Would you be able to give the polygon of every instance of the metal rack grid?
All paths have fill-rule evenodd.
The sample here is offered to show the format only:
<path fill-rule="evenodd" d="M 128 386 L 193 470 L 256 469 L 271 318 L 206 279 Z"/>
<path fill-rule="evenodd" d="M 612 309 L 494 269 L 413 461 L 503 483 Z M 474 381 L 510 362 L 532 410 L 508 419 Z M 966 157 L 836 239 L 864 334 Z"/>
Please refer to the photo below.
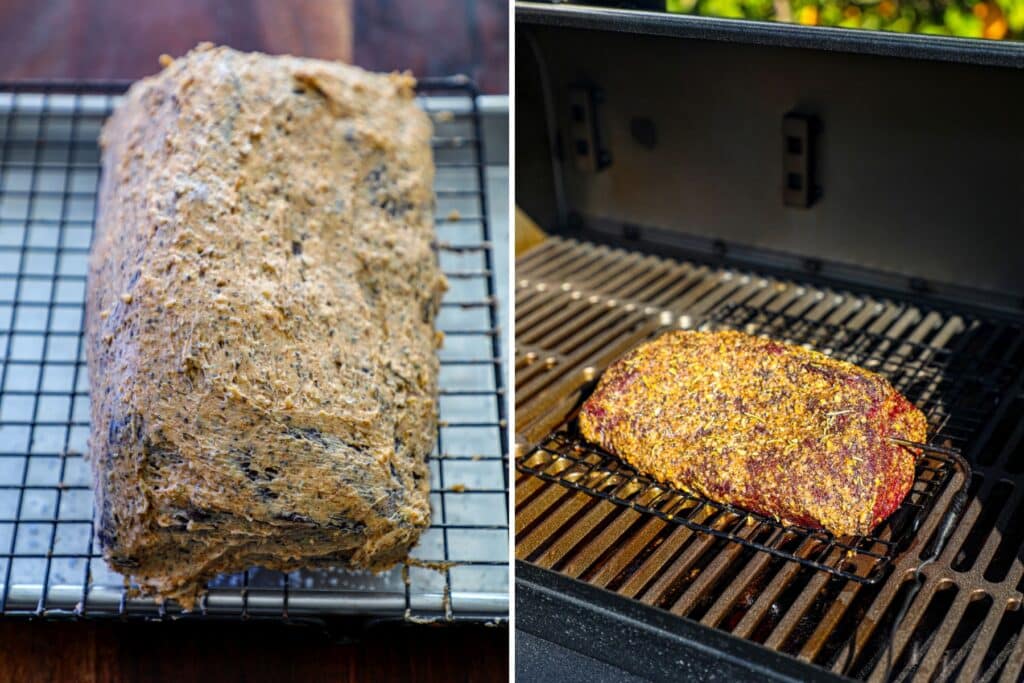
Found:
<path fill-rule="evenodd" d="M 942 430 L 973 469 L 963 510 L 945 544 L 935 542 L 958 498 L 949 485 L 884 580 L 867 586 L 677 525 L 523 473 L 516 475 L 516 553 L 520 566 L 548 570 L 660 609 L 673 625 L 677 616 L 849 677 L 882 680 L 889 650 L 899 675 L 925 679 L 1018 680 L 1024 663 L 1023 612 L 1020 608 L 1024 578 L 1023 527 L 1017 522 L 1024 513 L 1024 331 L 1020 317 L 999 317 L 968 308 L 930 302 L 927 297 L 852 289 L 823 279 L 814 284 L 781 272 L 765 273 L 693 257 L 686 260 L 552 236 L 516 262 L 516 458 L 553 432 L 579 402 L 598 372 L 657 329 L 689 328 L 724 307 L 740 304 L 729 324 L 744 325 L 743 317 L 753 313 L 755 325 L 771 325 L 774 337 L 791 338 L 782 322 L 853 336 L 864 330 L 897 352 L 904 341 L 950 352 L 943 411 L 950 416 Z M 916 576 L 922 580 L 908 611 L 899 618 Z M 940 557 L 920 570 L 922 562 L 941 546 Z"/>
<path fill-rule="evenodd" d="M 897 554 L 907 546 L 956 472 L 965 486 L 970 473 L 961 462 L 941 452 L 926 452 L 917 460 L 914 484 L 900 508 L 868 535 L 837 538 L 827 532 L 784 524 L 770 518 L 664 486 L 583 439 L 578 432 L 574 411 L 563 425 L 529 453 L 517 459 L 518 470 L 679 525 L 864 584 L 873 584 L 886 577 Z M 863 366 L 888 378 L 893 386 L 924 412 L 929 423 L 930 443 L 941 448 L 962 444 L 979 415 L 958 405 L 958 399 L 978 383 L 997 387 L 1005 382 L 1010 369 L 1005 365 L 910 340 L 898 341 L 863 330 L 854 330 L 740 304 L 729 304 L 716 309 L 699 329 L 731 328 L 814 348 L 832 357 Z"/>
<path fill-rule="evenodd" d="M 93 537 L 92 497 L 86 453 L 89 424 L 89 394 L 82 335 L 86 265 L 94 218 L 99 168 L 98 132 L 126 84 L 0 83 L 0 430 L 0 615 L 61 617 L 132 616 L 166 618 L 179 610 L 136 595 L 102 561 Z M 332 569 L 306 570 L 284 573 L 256 568 L 214 580 L 196 615 L 259 618 L 351 616 L 429 621 L 500 621 L 508 618 L 508 450 L 502 356 L 480 120 L 475 85 L 462 76 L 420 81 L 419 102 L 435 122 L 437 256 L 450 284 L 437 323 L 447 336 L 441 353 L 440 418 L 436 448 L 430 457 L 433 522 L 411 554 L 413 562 L 380 575 Z"/>

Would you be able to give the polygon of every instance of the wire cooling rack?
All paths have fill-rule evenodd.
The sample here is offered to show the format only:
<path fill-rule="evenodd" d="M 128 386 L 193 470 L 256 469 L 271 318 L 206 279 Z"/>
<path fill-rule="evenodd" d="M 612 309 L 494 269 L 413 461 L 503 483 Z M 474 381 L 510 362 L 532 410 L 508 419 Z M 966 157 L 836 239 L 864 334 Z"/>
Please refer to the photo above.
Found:
<path fill-rule="evenodd" d="M 668 487 L 638 472 L 614 456 L 581 438 L 574 415 L 531 452 L 517 459 L 517 468 L 541 478 L 692 529 L 861 583 L 872 584 L 885 577 L 897 554 L 908 546 L 943 491 L 958 471 L 964 486 L 970 474 L 958 460 L 942 452 L 925 452 L 917 461 L 914 484 L 898 510 L 866 536 L 837 537 L 822 531 L 783 524 L 776 520 Z M 982 417 L 961 399 L 977 393 L 978 386 L 1000 386 L 1010 369 L 1005 365 L 930 345 L 814 321 L 744 305 L 726 305 L 715 311 L 701 329 L 731 328 L 813 348 L 835 358 L 851 362 L 881 374 L 927 415 L 931 444 L 945 448 L 963 445 L 963 435 L 973 432 L 974 421 Z"/>
<path fill-rule="evenodd" d="M 89 394 L 82 335 L 86 266 L 94 219 L 99 168 L 98 132 L 124 88 L 124 84 L 0 83 L 0 449 L 0 614 L 61 617 L 132 616 L 165 618 L 177 609 L 136 595 L 103 561 L 94 542 L 90 477 L 85 455 L 89 426 Z M 440 422 L 435 452 L 430 457 L 433 524 L 410 555 L 417 561 L 380 575 L 331 569 L 284 572 L 255 569 L 213 580 L 197 614 L 261 618 L 352 616 L 429 621 L 502 621 L 508 614 L 508 449 L 501 345 L 480 120 L 475 86 L 463 76 L 420 82 L 419 103 L 434 118 L 438 256 L 450 285 L 437 322 L 447 337 L 441 356 Z"/>

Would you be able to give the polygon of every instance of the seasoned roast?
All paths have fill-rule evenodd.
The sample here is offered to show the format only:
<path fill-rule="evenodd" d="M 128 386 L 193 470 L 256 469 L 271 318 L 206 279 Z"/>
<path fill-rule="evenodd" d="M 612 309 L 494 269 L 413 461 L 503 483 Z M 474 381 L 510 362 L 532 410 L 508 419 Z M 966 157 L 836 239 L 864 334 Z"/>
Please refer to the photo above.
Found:
<path fill-rule="evenodd" d="M 282 570 L 316 563 L 382 570 L 402 559 L 430 521 L 427 457 L 435 438 L 438 335 L 433 325 L 444 283 L 434 252 L 431 125 L 414 101 L 413 80 L 405 75 L 372 75 L 344 64 L 251 54 L 204 46 L 133 86 L 102 132 L 104 178 L 87 292 L 87 342 L 92 411 L 91 458 L 95 483 L 98 537 L 107 560 L 150 592 L 191 605 L 209 577 L 258 565 Z"/>
<path fill-rule="evenodd" d="M 610 366 L 579 413 L 582 435 L 645 473 L 670 485 L 792 524 L 824 529 L 838 535 L 868 533 L 899 506 L 914 482 L 915 452 L 890 440 L 894 437 L 920 443 L 926 438 L 926 417 L 882 377 L 856 366 L 804 348 L 734 331 L 704 332 L 675 330 L 639 347 Z"/>

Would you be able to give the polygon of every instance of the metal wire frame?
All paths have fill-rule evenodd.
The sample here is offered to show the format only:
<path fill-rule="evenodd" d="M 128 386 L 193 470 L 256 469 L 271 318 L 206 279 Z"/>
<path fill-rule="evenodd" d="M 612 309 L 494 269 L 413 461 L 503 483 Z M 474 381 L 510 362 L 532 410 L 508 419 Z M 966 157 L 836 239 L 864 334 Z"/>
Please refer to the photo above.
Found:
<path fill-rule="evenodd" d="M 944 489 L 959 471 L 964 486 L 970 475 L 959 462 L 942 451 L 961 445 L 983 417 L 957 404 L 966 387 L 982 382 L 998 392 L 1012 370 L 1003 364 L 912 341 L 899 341 L 866 331 L 849 329 L 749 306 L 729 304 L 715 310 L 702 326 L 707 329 L 727 327 L 807 346 L 882 374 L 925 413 L 930 426 L 930 443 L 944 448 L 924 453 L 917 461 L 913 487 L 899 509 L 868 535 L 838 538 L 824 531 L 795 526 L 668 487 L 640 473 L 611 454 L 585 441 L 578 433 L 574 413 L 540 445 L 517 459 L 517 469 L 547 480 L 673 523 L 864 584 L 874 584 L 886 577 L 898 553 L 908 545 Z"/>
<path fill-rule="evenodd" d="M 100 165 L 95 131 L 81 132 L 85 120 L 95 129 L 127 83 L 19 82 L 0 85 L 0 349 L 0 464 L 22 465 L 15 481 L 0 483 L 0 495 L 14 496 L 15 506 L 0 505 L 0 530 L 10 531 L 9 543 L 0 542 L 3 584 L 0 590 L 0 615 L 61 617 L 138 616 L 164 618 L 176 610 L 139 597 L 119 582 L 97 583 L 93 574 L 105 568 L 94 544 L 92 511 L 72 513 L 67 501 L 91 494 L 91 486 L 81 477 L 85 435 L 88 430 L 88 393 L 81 328 L 85 277 L 84 265 L 95 215 L 95 187 Z M 417 90 L 424 108 L 436 118 L 434 146 L 438 175 L 437 198 L 467 209 L 436 216 L 439 259 L 461 265 L 443 267 L 455 294 L 462 290 L 481 294 L 442 301 L 442 316 L 471 322 L 441 330 L 458 345 L 481 350 L 463 355 L 442 355 L 442 372 L 480 372 L 490 380 L 483 385 L 442 388 L 437 450 L 430 457 L 435 520 L 429 531 L 441 534 L 440 556 L 422 556 L 400 570 L 402 589 L 369 591 L 292 585 L 302 576 L 260 570 L 259 580 L 251 569 L 210 590 L 196 615 L 283 619 L 343 615 L 413 620 L 496 621 L 507 619 L 507 588 L 454 592 L 452 573 L 466 567 L 507 573 L 508 447 L 503 367 L 480 116 L 475 85 L 465 76 L 421 80 Z M 499 534 L 501 553 L 493 558 L 474 557 L 458 534 Z M 16 560 L 40 563 L 39 583 L 19 592 L 11 579 Z M 498 466 L 502 474 L 491 486 L 462 487 L 445 470 L 455 466 L 484 480 Z M 54 564 L 65 560 L 82 562 L 80 584 L 53 584 Z M 501 515 L 466 515 L 466 505 L 453 505 L 453 500 L 501 500 Z M 33 525 L 47 535 L 41 552 L 20 548 L 20 531 Z M 435 583 L 409 576 L 431 562 L 443 565 L 441 590 L 426 592 Z M 446 401 L 473 401 L 477 414 L 468 418 L 446 409 Z M 69 529 L 89 539 L 86 550 L 63 550 Z M 26 497 L 38 494 L 52 497 L 43 513 L 26 510 Z M 470 454 L 460 449 L 467 430 L 482 430 L 487 436 L 467 439 L 482 451 Z M 31 244 L 31 229 L 55 231 L 53 243 Z M 15 367 L 35 378 L 28 386 L 8 386 Z M 55 215 L 35 215 L 36 204 L 50 202 L 60 206 Z M 45 430 L 64 433 L 59 442 L 39 447 Z M 31 178 L 27 187 L 12 187 L 9 180 L 16 171 Z M 32 476 L 56 465 L 51 481 L 34 484 Z M 91 188 L 73 187 L 78 176 L 96 174 Z M 54 370 L 70 376 L 70 382 L 51 387 Z M 76 203 L 91 205 L 93 214 L 84 216 L 71 210 Z M 59 175 L 58 190 L 44 186 L 40 178 Z M 31 109 L 19 110 L 22 97 L 36 98 Z M 5 217 L 5 209 L 24 207 L 21 217 Z M 36 342 L 34 351 L 19 347 L 27 338 Z M 444 134 L 447 121 L 449 126 L 468 133 Z M 17 129 L 27 121 L 35 132 Z M 40 290 L 43 295 L 26 298 L 30 290 Z M 445 173 L 456 180 L 443 186 Z M 3 438 L 22 433 L 25 439 Z"/>
<path fill-rule="evenodd" d="M 958 498 L 948 486 L 885 580 L 868 586 L 660 520 L 529 475 L 517 475 L 516 553 L 525 564 L 548 569 L 715 628 L 845 675 L 882 681 L 888 642 L 897 670 L 909 668 L 944 681 L 954 660 L 962 679 L 1017 680 L 1024 659 L 1021 547 L 1024 489 L 1021 485 L 1024 393 L 1024 339 L 1019 317 L 1006 318 L 933 302 L 929 297 L 851 289 L 822 278 L 815 283 L 743 269 L 692 255 L 682 260 L 553 236 L 517 261 L 516 313 L 517 455 L 545 439 L 572 409 L 594 374 L 658 327 L 688 328 L 725 305 L 748 304 L 737 316 L 784 311 L 789 318 L 840 324 L 848 335 L 862 329 L 887 337 L 895 350 L 903 340 L 952 351 L 948 366 L 961 377 L 947 386 L 947 434 L 958 424 L 956 443 L 973 469 L 965 507 L 938 559 L 923 568 L 925 579 L 892 640 L 890 628 L 921 564 L 940 543 L 936 542 Z M 957 596 L 949 611 L 940 611 L 951 592 Z M 960 409 L 972 413 L 968 419 L 958 420 Z"/>

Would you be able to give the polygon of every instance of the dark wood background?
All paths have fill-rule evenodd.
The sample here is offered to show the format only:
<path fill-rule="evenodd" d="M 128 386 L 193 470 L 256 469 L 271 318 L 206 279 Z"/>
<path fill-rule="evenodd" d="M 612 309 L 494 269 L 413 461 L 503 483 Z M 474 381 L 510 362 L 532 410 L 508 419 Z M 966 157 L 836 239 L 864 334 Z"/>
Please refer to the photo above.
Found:
<path fill-rule="evenodd" d="M 464 73 L 472 76 L 485 93 L 508 92 L 508 0 L 0 0 L 0 80 L 35 78 L 132 79 L 158 71 L 157 58 L 163 52 L 177 57 L 204 39 L 242 49 L 344 60 L 375 70 L 411 69 L 418 77 Z"/>
<path fill-rule="evenodd" d="M 281 683 L 327 681 L 499 681 L 508 679 L 508 629 L 468 626 L 378 627 L 344 643 L 338 637 L 306 626 L 201 622 L 149 623 L 0 621 L 0 681 L 97 683 L 111 681 L 166 681 L 177 683 L 192 681 L 272 681 Z"/>
<path fill-rule="evenodd" d="M 375 70 L 411 69 L 417 76 L 467 73 L 488 93 L 505 93 L 508 89 L 508 0 L 0 0 L 0 80 L 35 79 L 131 79 L 158 71 L 157 57 L 162 53 L 178 56 L 203 39 L 241 49 L 345 60 Z M 95 622 L 67 623 L 0 621 L 0 681 L 235 680 L 313 681 L 322 680 L 437 680 L 442 681 L 505 680 L 508 668 L 508 629 L 469 627 L 448 628 L 430 627 L 376 629 L 353 644 L 339 644 L 310 629 L 224 623 L 130 624 Z"/>

